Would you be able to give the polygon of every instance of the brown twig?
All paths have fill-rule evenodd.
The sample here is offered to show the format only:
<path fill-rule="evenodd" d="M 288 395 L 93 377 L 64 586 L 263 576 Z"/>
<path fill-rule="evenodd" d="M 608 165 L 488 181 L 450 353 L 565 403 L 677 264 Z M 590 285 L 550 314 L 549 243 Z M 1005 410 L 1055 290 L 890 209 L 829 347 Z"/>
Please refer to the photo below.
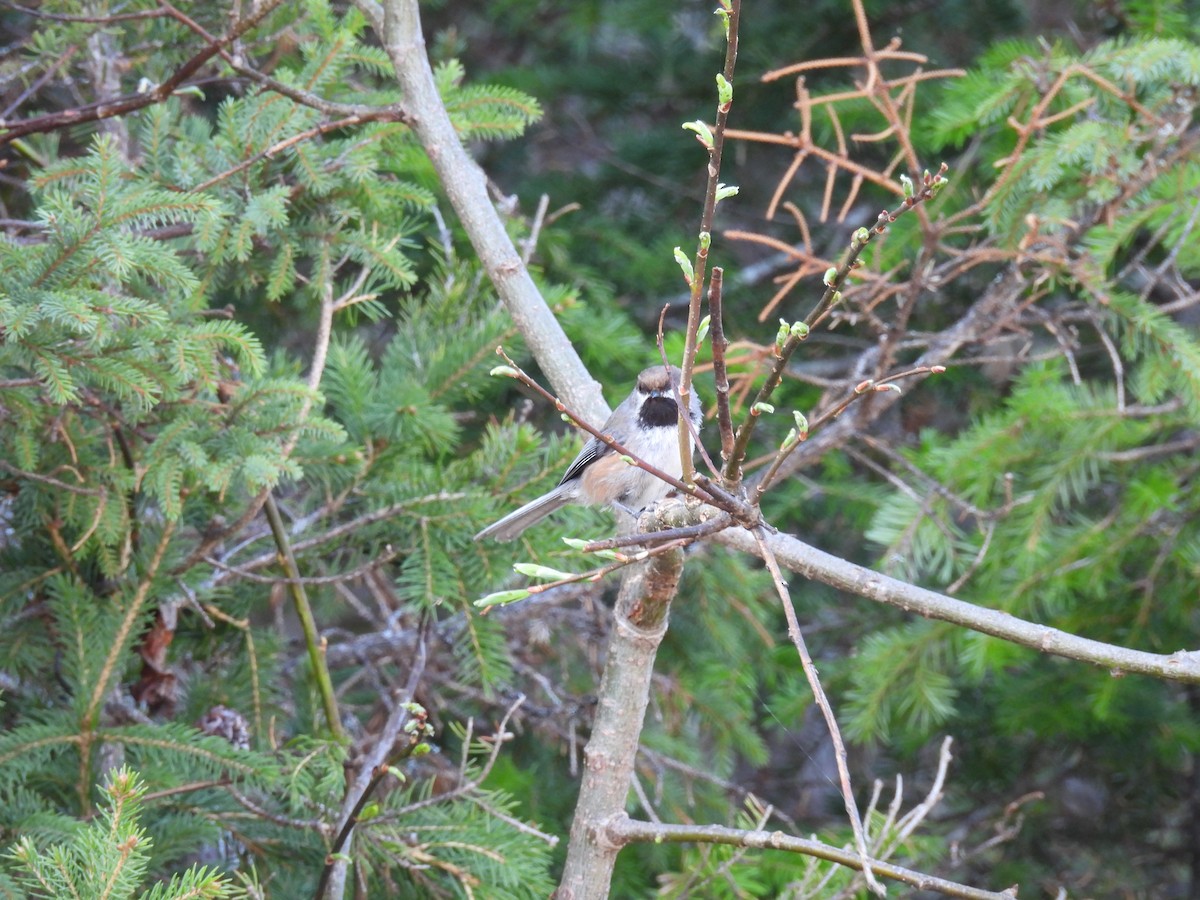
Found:
<path fill-rule="evenodd" d="M 715 387 L 718 430 L 721 440 L 721 453 L 722 463 L 726 463 L 732 454 L 734 438 L 730 409 L 729 386 L 726 356 L 728 345 L 723 326 L 723 307 L 722 303 L 723 271 L 722 267 L 714 267 L 710 279 L 709 306 L 714 383 Z"/>
<path fill-rule="evenodd" d="M 332 843 L 314 894 L 314 900 L 322 900 L 331 885 L 345 875 L 345 860 L 337 858 L 350 839 L 365 805 L 383 779 L 388 776 L 395 754 L 395 749 L 405 726 L 413 716 L 411 704 L 426 667 L 427 657 L 427 633 L 431 620 L 422 621 L 415 656 L 410 666 L 408 677 L 399 697 L 393 698 L 388 716 L 378 735 L 374 735 L 370 748 L 360 759 L 355 771 L 347 777 L 347 791 L 336 835 Z M 402 753 L 411 749 L 417 743 L 415 739 L 403 741 Z M 341 890 L 334 890 L 333 897 L 341 897 Z"/>
<path fill-rule="evenodd" d="M 724 475 L 727 483 L 740 484 L 742 476 L 741 466 L 760 415 L 758 411 L 759 404 L 766 403 L 780 383 L 784 372 L 792 355 L 813 329 L 823 322 L 831 310 L 842 298 L 841 287 L 845 284 L 850 272 L 856 267 L 863 249 L 877 236 L 882 234 L 901 216 L 934 196 L 945 182 L 944 173 L 947 167 L 943 164 L 936 176 L 925 173 L 918 188 L 905 198 L 900 208 L 892 212 L 885 210 L 880 213 L 871 227 L 857 229 L 840 264 L 826 273 L 824 293 L 803 322 L 791 327 L 776 348 L 776 357 L 766 381 L 759 390 L 751 406 L 749 414 L 737 431 L 733 452 L 726 464 Z"/>
<path fill-rule="evenodd" d="M 263 584 L 282 584 L 325 585 L 352 581 L 372 572 L 387 564 L 397 557 L 400 551 L 388 546 L 382 555 L 348 572 L 325 576 L 304 576 L 293 579 L 259 575 L 239 567 L 228 565 L 210 556 L 204 558 L 204 562 L 223 572 L 251 582 Z"/>
<path fill-rule="evenodd" d="M 585 553 L 592 553 L 632 546 L 648 545 L 652 546 L 662 543 L 684 540 L 693 540 L 714 534 L 736 523 L 725 514 L 705 522 L 654 532 L 645 532 L 598 541 L 590 542 L 581 549 Z"/>
<path fill-rule="evenodd" d="M 223 47 L 232 43 L 256 26 L 281 4 L 284 0 L 265 0 L 252 14 L 239 21 L 215 43 L 211 43 L 193 56 L 163 82 L 144 92 L 39 116 L 0 126 L 0 147 L 28 134 L 45 132 L 120 116 L 166 100 L 206 63 L 220 52 Z"/>
<path fill-rule="evenodd" d="M 676 825 L 641 822 L 622 815 L 609 823 L 606 829 L 608 839 L 623 844 L 639 841 L 649 843 L 696 843 L 719 844 L 756 849 L 777 849 L 800 853 L 833 862 L 848 868 L 864 870 L 866 866 L 880 876 L 909 885 L 919 890 L 931 890 L 964 900 L 1016 900 L 1015 891 L 993 892 L 975 888 L 875 859 L 864 860 L 858 853 L 818 841 L 790 836 L 778 831 L 752 831 L 715 825 Z"/>
<path fill-rule="evenodd" d="M 853 832 L 861 863 L 861 868 L 868 887 L 875 894 L 882 896 L 887 893 L 878 883 L 872 874 L 865 833 L 854 797 L 849 771 L 845 747 L 836 718 L 822 686 L 815 666 L 806 646 L 789 592 L 775 555 L 766 541 L 760 529 L 755 529 L 754 536 L 784 609 L 788 633 L 797 651 L 816 703 L 822 714 L 831 738 L 844 803 Z"/>
<path fill-rule="evenodd" d="M 691 444 L 700 454 L 710 472 L 716 474 L 719 470 L 709 455 L 700 438 L 697 424 L 692 421 L 690 415 L 680 415 L 679 419 L 683 424 L 691 438 Z M 656 338 L 656 346 L 664 369 L 669 368 L 670 364 L 666 354 L 664 329 L 665 317 L 670 305 L 664 304 L 659 316 Z M 682 384 L 676 385 L 672 383 L 672 391 L 679 410 L 690 409 L 690 401 L 685 401 L 682 388 Z M 688 470 L 685 466 L 684 471 Z"/>
<path fill-rule="evenodd" d="M 75 494 L 102 498 L 106 497 L 106 491 L 101 488 L 85 488 L 69 484 L 58 479 L 34 472 L 23 470 L 0 459 L 0 469 L 19 479 L 26 479 Z"/>
<path fill-rule="evenodd" d="M 708 141 L 698 135 L 708 151 L 707 180 L 704 201 L 702 207 L 697 248 L 693 258 L 688 317 L 685 338 L 680 389 L 682 410 L 689 409 L 705 278 L 705 273 L 720 185 L 719 179 L 728 118 L 731 108 L 738 47 L 741 0 L 722 0 L 720 11 L 725 22 L 726 50 L 723 73 L 719 78 L 728 86 L 728 98 L 719 94 L 715 122 Z M 692 483 L 693 469 L 690 455 L 686 452 L 689 441 L 687 415 L 682 415 L 679 421 L 679 436 L 684 482 Z"/>
<path fill-rule="evenodd" d="M 877 380 L 866 380 L 855 386 L 849 395 L 833 407 L 821 413 L 808 424 L 808 434 L 814 433 L 831 421 L 839 416 L 852 404 L 873 392 L 889 390 L 889 386 L 903 379 L 925 374 L 939 374 L 945 371 L 943 366 L 920 366 Z M 755 487 L 755 498 L 759 499 L 776 479 L 781 468 L 789 457 L 807 436 L 799 436 L 796 440 L 780 448 L 768 469 L 762 476 Z"/>

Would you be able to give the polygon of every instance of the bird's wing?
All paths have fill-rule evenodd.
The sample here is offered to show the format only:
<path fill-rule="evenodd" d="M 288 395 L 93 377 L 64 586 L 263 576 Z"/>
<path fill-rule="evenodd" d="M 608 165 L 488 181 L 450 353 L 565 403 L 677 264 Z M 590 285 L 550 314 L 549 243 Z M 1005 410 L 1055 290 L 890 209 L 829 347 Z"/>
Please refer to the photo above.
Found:
<path fill-rule="evenodd" d="M 566 470 L 559 483 L 561 485 L 581 476 L 584 470 L 592 463 L 603 456 L 613 452 L 608 445 L 593 437 L 585 445 L 579 454 Z"/>

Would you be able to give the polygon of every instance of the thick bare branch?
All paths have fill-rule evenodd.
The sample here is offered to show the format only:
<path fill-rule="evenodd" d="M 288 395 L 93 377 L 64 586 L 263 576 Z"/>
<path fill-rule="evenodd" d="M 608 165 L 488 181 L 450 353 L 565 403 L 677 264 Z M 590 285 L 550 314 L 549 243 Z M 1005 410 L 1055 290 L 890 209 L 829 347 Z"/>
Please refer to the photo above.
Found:
<path fill-rule="evenodd" d="M 784 534 L 767 534 L 765 540 L 781 565 L 803 576 L 878 602 L 929 618 L 949 622 L 1041 652 L 1073 659 L 1111 669 L 1114 675 L 1134 673 L 1191 683 L 1200 683 L 1200 651 L 1181 650 L 1171 654 L 1158 654 L 1126 648 L 1082 637 L 1024 620 L 1004 612 L 975 605 L 888 576 L 841 559 Z M 760 552 L 753 535 L 741 529 L 728 529 L 714 537 L 719 542 L 756 555 Z"/>
<path fill-rule="evenodd" d="M 439 96 L 427 55 L 417 0 L 387 0 L 382 6 L 370 0 L 358 4 L 379 32 L 404 93 L 406 110 L 413 116 L 413 126 L 485 270 L 558 395 L 590 421 L 603 423 L 609 412 L 596 381 L 591 377 L 530 275 L 488 195 L 486 176 L 464 147 Z"/>

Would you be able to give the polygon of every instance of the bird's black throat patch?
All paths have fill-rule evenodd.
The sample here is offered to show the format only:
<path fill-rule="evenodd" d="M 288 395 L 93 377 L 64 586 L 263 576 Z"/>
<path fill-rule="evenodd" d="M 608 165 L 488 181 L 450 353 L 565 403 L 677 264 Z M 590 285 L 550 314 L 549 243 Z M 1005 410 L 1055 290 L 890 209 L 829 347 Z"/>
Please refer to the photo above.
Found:
<path fill-rule="evenodd" d="M 674 426 L 677 421 L 677 404 L 673 397 L 667 396 L 647 397 L 639 410 L 639 422 L 645 427 L 655 427 Z"/>

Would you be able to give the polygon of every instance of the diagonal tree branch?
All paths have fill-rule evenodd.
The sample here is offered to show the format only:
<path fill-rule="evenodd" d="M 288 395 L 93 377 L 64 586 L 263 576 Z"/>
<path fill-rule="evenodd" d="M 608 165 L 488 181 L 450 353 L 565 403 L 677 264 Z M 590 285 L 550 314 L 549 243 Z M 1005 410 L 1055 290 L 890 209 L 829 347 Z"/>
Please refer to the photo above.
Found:
<path fill-rule="evenodd" d="M 1137 673 L 1189 683 L 1200 683 L 1200 651 L 1180 651 L 1170 654 L 1158 654 L 1126 648 L 1082 637 L 1024 620 L 1002 611 L 978 606 L 899 580 L 828 554 L 789 535 L 766 534 L 764 540 L 782 566 L 803 576 L 869 599 L 929 618 L 944 621 L 997 637 L 1034 650 L 1109 668 L 1116 674 Z M 714 537 L 719 542 L 755 555 L 760 553 L 754 536 L 742 529 L 731 528 Z"/>
<path fill-rule="evenodd" d="M 356 4 L 376 28 L 403 90 L 407 112 L 413 117 L 413 126 L 485 270 L 558 395 L 591 422 L 602 423 L 609 412 L 595 380 L 591 377 L 530 275 L 489 198 L 485 174 L 464 147 L 439 96 L 426 51 L 417 0 L 387 0 L 382 6 L 371 0 L 356 0 Z"/>

